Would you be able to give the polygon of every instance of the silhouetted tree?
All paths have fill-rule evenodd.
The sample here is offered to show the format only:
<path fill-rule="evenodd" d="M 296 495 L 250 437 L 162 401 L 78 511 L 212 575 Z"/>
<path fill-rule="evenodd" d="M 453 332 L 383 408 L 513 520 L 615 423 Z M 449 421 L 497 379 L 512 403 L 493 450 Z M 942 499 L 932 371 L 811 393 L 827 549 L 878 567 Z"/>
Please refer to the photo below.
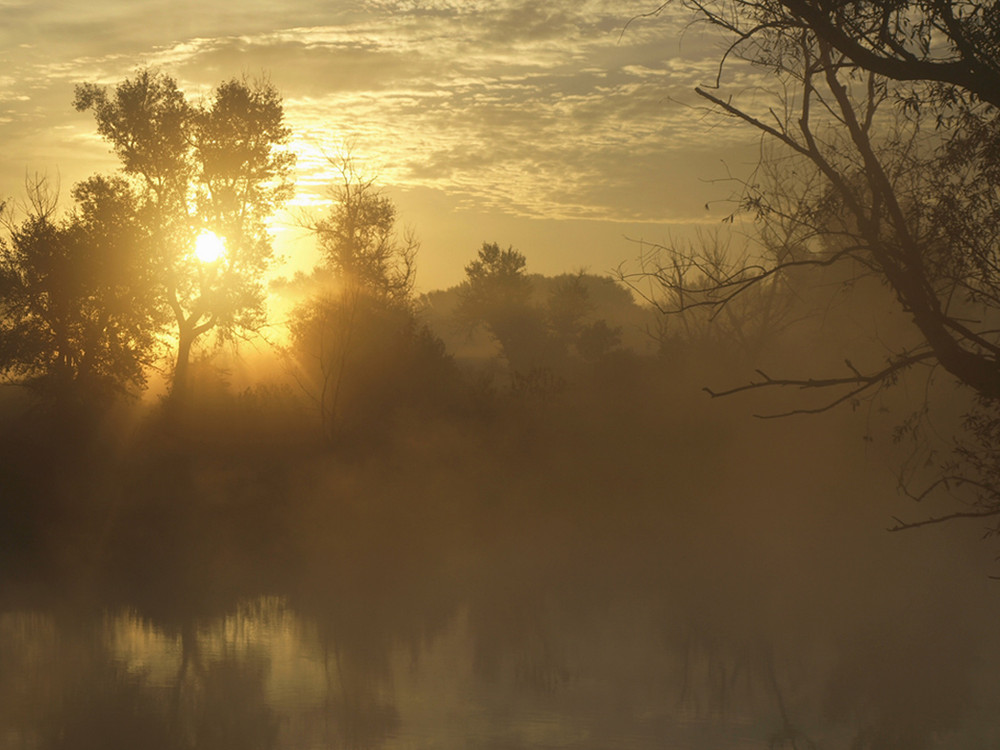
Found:
<path fill-rule="evenodd" d="M 538 275 L 527 276 L 525 256 L 512 248 L 503 251 L 497 243 L 484 243 L 475 260 L 466 266 L 467 279 L 456 289 L 458 299 L 453 315 L 460 325 L 469 329 L 484 328 L 498 346 L 510 369 L 514 392 L 537 391 L 536 384 L 558 383 L 557 391 L 565 385 L 565 378 L 573 376 L 583 360 L 596 361 L 621 345 L 621 327 L 610 327 L 606 320 L 596 320 L 597 315 L 617 315 L 638 310 L 628 290 L 616 284 L 613 279 L 580 272 L 551 278 Z"/>
<path fill-rule="evenodd" d="M 463 291 L 459 314 L 473 320 L 485 320 L 489 326 L 488 317 L 495 309 L 513 305 L 526 304 L 531 294 L 530 282 L 526 275 L 526 257 L 512 247 L 502 250 L 498 244 L 484 242 L 476 258 L 465 267 L 467 278 Z"/>
<path fill-rule="evenodd" d="M 781 3 L 739 2 L 730 7 L 700 2 L 689 3 L 708 21 L 735 34 L 734 51 L 781 81 L 786 115 L 778 119 L 699 87 L 696 92 L 727 115 L 746 123 L 772 139 L 780 149 L 769 157 L 772 164 L 787 153 L 800 158 L 782 170 L 781 178 L 747 183 L 742 202 L 767 226 L 778 220 L 796 225 L 798 236 L 814 238 L 807 246 L 791 247 L 769 263 L 744 267 L 712 284 L 717 307 L 789 268 L 851 262 L 881 277 L 892 289 L 925 339 L 922 348 L 898 354 L 882 372 L 851 375 L 844 382 L 871 387 L 911 363 L 933 359 L 973 390 L 988 398 L 1000 398 L 1000 349 L 991 323 L 968 323 L 971 306 L 989 318 L 1000 285 L 991 256 L 997 244 L 992 219 L 1000 214 L 996 193 L 997 171 L 990 157 L 1000 136 L 988 79 L 996 75 L 994 11 L 947 3 L 848 3 L 827 7 L 790 0 Z M 923 137 L 928 125 L 942 127 L 937 137 Z M 813 169 L 798 172 L 803 161 Z M 981 72 L 983 79 L 962 72 Z"/>
<path fill-rule="evenodd" d="M 349 153 L 337 159 L 329 159 L 339 176 L 338 182 L 331 187 L 332 207 L 328 216 L 311 226 L 318 240 L 325 264 L 346 288 L 358 290 L 369 296 L 406 305 L 411 301 L 415 276 L 415 258 L 420 245 L 411 231 L 400 234 L 397 225 L 397 210 L 391 199 L 382 192 L 374 178 L 361 175 Z"/>
<path fill-rule="evenodd" d="M 772 3 L 759 0 L 740 0 L 724 7 L 711 2 L 687 2 L 709 22 L 738 34 L 738 44 L 771 35 L 769 30 L 776 30 L 786 38 L 794 39 L 803 32 L 843 56 L 855 68 L 873 73 L 883 78 L 903 82 L 931 83 L 937 91 L 960 90 L 996 107 L 1000 105 L 1000 12 L 995 3 L 955 2 L 936 0 L 816 3 L 808 0 L 780 0 Z"/>
<path fill-rule="evenodd" d="M 870 2 L 814 3 L 803 0 L 712 2 L 691 1 L 686 3 L 701 19 L 731 35 L 732 43 L 713 87 L 695 91 L 722 114 L 748 125 L 772 143 L 758 171 L 743 187 L 741 202 L 764 229 L 780 223 L 793 230 L 781 253 L 745 264 L 708 283 L 674 285 L 688 295 L 674 304 L 675 312 L 701 304 L 720 311 L 740 297 L 794 271 L 843 267 L 854 280 L 871 276 L 889 288 L 911 320 L 918 340 L 889 343 L 890 353 L 882 365 L 862 370 L 849 362 L 843 375 L 806 379 L 761 377 L 737 390 L 787 385 L 844 389 L 828 405 L 845 402 L 880 389 L 917 364 L 938 365 L 976 395 L 990 402 L 1000 399 L 1000 268 L 997 264 L 1000 172 L 995 156 L 1000 142 L 1000 68 L 997 64 L 998 25 L 996 4 L 928 2 Z M 769 81 L 771 97 L 743 97 L 718 91 L 727 67 L 736 59 L 744 59 Z M 1000 516 L 1000 487 L 974 500 L 974 516 Z"/>
<path fill-rule="evenodd" d="M 145 384 L 145 368 L 150 362 L 161 321 L 149 299 L 154 286 L 152 265 L 142 250 L 147 238 L 136 216 L 132 193 L 122 179 L 93 177 L 74 188 L 75 210 L 62 219 L 56 217 L 56 197 L 41 180 L 30 185 L 26 215 L 19 220 L 11 211 L 4 216 L 7 240 L 0 239 L 0 371 L 64 407 L 103 403 L 117 393 L 134 392 Z"/>
<path fill-rule="evenodd" d="M 323 262 L 313 275 L 321 290 L 294 311 L 290 325 L 294 355 L 303 373 L 302 384 L 317 406 L 325 434 L 333 439 L 347 427 L 375 432 L 384 428 L 402 408 L 423 409 L 427 400 L 440 404 L 451 375 L 451 363 L 441 342 L 416 320 L 412 295 L 418 244 L 412 233 L 398 234 L 396 207 L 370 177 L 361 176 L 349 154 L 334 162 L 341 179 L 330 189 L 333 203 L 328 216 L 311 225 L 323 254 Z"/>
<path fill-rule="evenodd" d="M 525 256 L 511 247 L 503 251 L 498 244 L 484 242 L 476 258 L 465 267 L 467 279 L 460 287 L 460 299 L 456 314 L 459 320 L 471 328 L 482 324 L 499 346 L 512 371 L 526 373 L 540 366 L 545 361 L 549 343 L 543 311 L 531 303 L 532 285 L 525 272 L 526 262 Z"/>
<path fill-rule="evenodd" d="M 336 440 L 348 433 L 377 437 L 391 428 L 397 418 L 410 414 L 426 416 L 447 408 L 454 396 L 456 372 L 442 342 L 419 322 L 412 310 L 362 294 L 325 293 L 298 307 L 291 322 L 292 350 L 302 374 L 300 382 L 317 407 L 325 437 Z"/>
<path fill-rule="evenodd" d="M 206 104 L 190 104 L 170 76 L 144 68 L 111 91 L 94 84 L 77 85 L 74 104 L 78 111 L 93 110 L 100 135 L 111 144 L 121 163 L 121 171 L 138 203 L 137 215 L 148 238 L 144 247 L 157 271 L 158 300 L 173 318 L 178 339 L 172 389 L 176 396 L 183 392 L 192 345 L 209 330 L 224 338 L 258 326 L 263 320 L 264 289 L 260 279 L 273 254 L 266 221 L 292 193 L 291 172 L 295 156 L 283 148 L 291 132 L 284 124 L 281 97 L 270 83 L 234 79 L 220 84 Z M 208 230 L 225 241 L 225 256 L 210 262 L 200 261 L 194 252 L 198 235 Z"/>

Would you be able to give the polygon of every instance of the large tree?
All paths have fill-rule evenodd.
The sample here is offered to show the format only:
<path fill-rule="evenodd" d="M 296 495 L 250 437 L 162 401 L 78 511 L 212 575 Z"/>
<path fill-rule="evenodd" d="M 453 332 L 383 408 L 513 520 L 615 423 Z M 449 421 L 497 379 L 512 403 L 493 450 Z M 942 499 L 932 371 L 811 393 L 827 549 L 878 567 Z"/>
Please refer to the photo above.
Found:
<path fill-rule="evenodd" d="M 158 299 L 174 320 L 177 342 L 172 388 L 176 397 L 184 391 L 192 345 L 211 330 L 223 339 L 256 327 L 263 321 L 265 289 L 261 278 L 273 255 L 267 220 L 292 195 L 291 173 L 295 156 L 285 148 L 291 132 L 284 122 L 281 97 L 271 83 L 235 79 L 222 83 L 205 103 L 189 103 L 172 77 L 144 68 L 112 90 L 89 83 L 77 87 L 74 105 L 80 111 L 93 110 L 99 134 L 110 143 L 121 164 L 121 173 L 138 199 L 148 241 L 145 249 L 157 271 Z M 225 245 L 222 253 L 195 252 L 209 237 Z"/>
<path fill-rule="evenodd" d="M 882 365 L 803 379 L 764 376 L 737 390 L 785 385 L 846 389 L 829 401 L 836 404 L 883 387 L 920 362 L 942 368 L 987 405 L 1000 400 L 1000 223 L 1000 115 L 1000 87 L 998 6 L 994 3 L 912 2 L 810 2 L 806 0 L 739 0 L 731 3 L 691 1 L 685 3 L 699 18 L 728 34 L 731 44 L 720 65 L 718 78 L 696 92 L 717 111 L 752 128 L 769 143 L 758 171 L 742 186 L 742 207 L 752 212 L 762 232 L 785 238 L 779 246 L 721 276 L 676 278 L 661 268 L 657 276 L 675 300 L 672 313 L 699 307 L 721 311 L 748 292 L 800 274 L 802 269 L 844 268 L 845 278 L 875 277 L 889 289 L 912 322 L 916 340 L 892 341 Z M 1000 486 L 965 475 L 965 487 L 974 487 L 973 508 L 948 515 L 1000 516 Z M 764 88 L 726 85 L 729 66 L 747 63 Z M 998 460 L 978 452 L 979 467 Z"/>

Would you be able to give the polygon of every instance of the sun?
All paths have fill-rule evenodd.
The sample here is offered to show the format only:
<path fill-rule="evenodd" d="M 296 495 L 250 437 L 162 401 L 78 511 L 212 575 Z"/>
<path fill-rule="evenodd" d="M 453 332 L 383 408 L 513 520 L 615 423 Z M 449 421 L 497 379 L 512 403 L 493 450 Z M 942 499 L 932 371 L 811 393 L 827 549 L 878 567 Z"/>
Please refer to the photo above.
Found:
<path fill-rule="evenodd" d="M 213 232 L 205 230 L 198 235 L 195 245 L 195 255 L 200 262 L 207 264 L 215 263 L 225 256 L 225 241 Z"/>

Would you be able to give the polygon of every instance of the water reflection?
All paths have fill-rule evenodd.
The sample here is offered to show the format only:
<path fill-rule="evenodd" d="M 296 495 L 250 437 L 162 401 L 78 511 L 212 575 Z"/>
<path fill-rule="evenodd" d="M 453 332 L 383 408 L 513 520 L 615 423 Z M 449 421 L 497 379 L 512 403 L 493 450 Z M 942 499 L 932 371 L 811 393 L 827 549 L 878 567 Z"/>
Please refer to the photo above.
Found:
<path fill-rule="evenodd" d="M 346 748 L 607 746 L 658 747 L 667 722 L 665 684 L 656 673 L 665 666 L 662 648 L 637 674 L 638 659 L 627 666 L 628 682 L 642 689 L 628 697 L 609 678 L 606 654 L 581 633 L 570 643 L 554 643 L 554 631 L 529 625 L 502 644 L 495 641 L 496 629 L 479 632 L 483 615 L 459 612 L 439 635 L 418 647 L 399 641 L 379 656 L 331 640 L 329 628 L 294 613 L 280 597 L 264 597 L 243 602 L 228 615 L 176 632 L 162 628 L 126 609 L 83 624 L 29 612 L 9 612 L 0 621 L 4 670 L 1 678 L 5 748 L 218 748 L 341 747 Z"/>
<path fill-rule="evenodd" d="M 793 438 L 754 442 L 770 456 L 730 460 L 731 474 L 693 466 L 672 476 L 672 495 L 663 492 L 661 447 L 675 439 L 671 461 L 685 461 L 695 449 L 666 433 L 641 451 L 613 438 L 599 461 L 580 463 L 594 432 L 537 436 L 548 452 L 505 443 L 470 448 L 462 469 L 428 470 L 410 450 L 394 464 L 236 455 L 210 461 L 158 453 L 130 473 L 115 466 L 77 469 L 93 498 L 42 493 L 28 496 L 40 519 L 61 519 L 38 538 L 38 549 L 0 550 L 7 562 L 0 583 L 0 748 L 40 750 L 143 748 L 179 750 L 245 748 L 695 749 L 969 750 L 1000 746 L 1000 646 L 995 635 L 1000 603 L 964 538 L 929 549 L 928 537 L 885 537 L 870 498 L 888 492 L 867 474 L 842 475 L 834 465 L 788 476 L 773 469 L 816 449 Z M 494 454 L 515 449 L 521 472 L 510 471 Z"/>
<path fill-rule="evenodd" d="M 177 629 L 160 626 L 126 608 L 83 621 L 24 610 L 0 615 L 0 725 L 4 748 L 368 748 L 457 747 L 480 748 L 724 748 L 829 746 L 875 748 L 966 747 L 997 735 L 983 722 L 988 694 L 970 695 L 969 663 L 954 662 L 948 671 L 918 674 L 928 666 L 901 637 L 887 653 L 882 635 L 871 633 L 822 666 L 822 659 L 802 660 L 763 641 L 716 642 L 701 632 L 674 639 L 655 610 L 633 598 L 598 611 L 569 613 L 551 604 L 538 609 L 509 607 L 499 600 L 487 611 L 473 605 L 457 610 L 437 634 L 417 645 L 397 638 L 380 654 L 333 635 L 330 625 L 294 611 L 283 597 L 267 596 L 241 601 L 230 613 Z"/>

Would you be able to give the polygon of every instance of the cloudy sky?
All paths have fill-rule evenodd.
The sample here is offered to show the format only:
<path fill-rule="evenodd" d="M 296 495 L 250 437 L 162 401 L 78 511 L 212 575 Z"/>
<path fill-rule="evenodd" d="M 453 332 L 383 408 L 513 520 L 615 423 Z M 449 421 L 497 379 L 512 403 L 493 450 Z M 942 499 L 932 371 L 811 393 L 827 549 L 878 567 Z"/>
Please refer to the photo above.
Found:
<path fill-rule="evenodd" d="M 693 86 L 712 81 L 721 41 L 694 27 L 681 8 L 668 8 L 653 18 L 634 18 L 658 5 L 648 0 L 301 0 L 224 2 L 205 0 L 0 0 L 0 196 L 18 197 L 26 175 L 45 173 L 60 180 L 64 201 L 72 184 L 93 172 L 114 170 L 115 162 L 95 132 L 92 115 L 72 110 L 73 87 L 82 81 L 114 85 L 146 64 L 173 75 L 192 99 L 204 96 L 218 83 L 233 76 L 268 76 L 282 93 L 299 160 L 296 204 L 317 206 L 329 180 L 323 154 L 337 154 L 348 142 L 365 169 L 379 177 L 422 242 L 418 286 L 424 290 L 455 284 L 483 241 L 511 244 L 526 253 L 531 271 L 551 274 L 583 268 L 601 274 L 638 255 L 638 247 L 626 238 L 656 241 L 689 236 L 696 226 L 713 228 L 732 207 L 722 202 L 706 210 L 706 201 L 726 199 L 733 187 L 715 180 L 746 170 L 755 155 L 753 134 L 694 108 Z M 280 246 L 294 265 L 309 266 L 314 258 L 307 243 L 292 229 L 281 232 Z"/>

